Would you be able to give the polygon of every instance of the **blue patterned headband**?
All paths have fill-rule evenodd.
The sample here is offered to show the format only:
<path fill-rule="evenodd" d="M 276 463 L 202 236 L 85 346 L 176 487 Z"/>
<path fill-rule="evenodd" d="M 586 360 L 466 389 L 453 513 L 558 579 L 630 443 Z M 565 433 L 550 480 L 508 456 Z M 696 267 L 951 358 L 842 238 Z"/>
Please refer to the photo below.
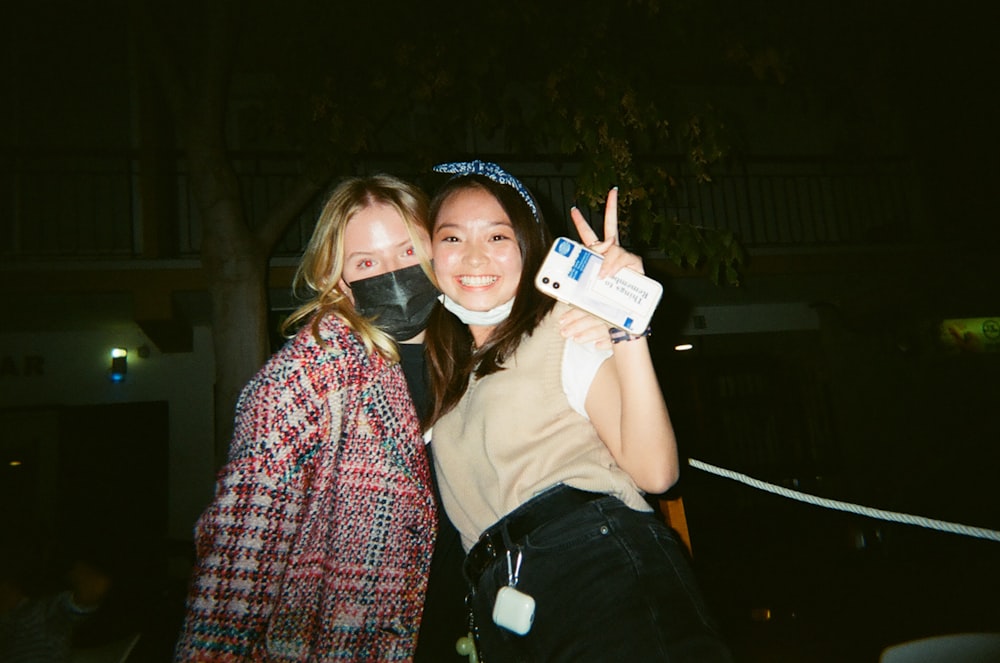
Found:
<path fill-rule="evenodd" d="M 519 180 L 494 163 L 477 160 L 465 162 L 452 162 L 439 164 L 433 167 L 434 172 L 449 173 L 459 176 L 474 174 L 483 176 L 499 184 L 509 186 L 514 189 L 527 203 L 536 221 L 540 223 L 540 217 L 537 206 L 531 194 Z"/>

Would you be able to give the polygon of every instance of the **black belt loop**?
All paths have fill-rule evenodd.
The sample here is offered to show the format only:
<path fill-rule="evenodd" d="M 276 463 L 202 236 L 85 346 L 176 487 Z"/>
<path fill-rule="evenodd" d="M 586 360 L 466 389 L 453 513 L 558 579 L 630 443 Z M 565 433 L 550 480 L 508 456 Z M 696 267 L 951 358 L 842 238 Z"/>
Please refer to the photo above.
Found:
<path fill-rule="evenodd" d="M 559 484 L 525 503 L 487 529 L 467 555 L 464 565 L 465 575 L 474 592 L 480 576 L 484 570 L 498 557 L 506 553 L 508 548 L 504 535 L 505 530 L 511 544 L 518 544 L 534 530 L 567 514 L 588 503 L 608 495 L 604 493 L 589 492 Z"/>

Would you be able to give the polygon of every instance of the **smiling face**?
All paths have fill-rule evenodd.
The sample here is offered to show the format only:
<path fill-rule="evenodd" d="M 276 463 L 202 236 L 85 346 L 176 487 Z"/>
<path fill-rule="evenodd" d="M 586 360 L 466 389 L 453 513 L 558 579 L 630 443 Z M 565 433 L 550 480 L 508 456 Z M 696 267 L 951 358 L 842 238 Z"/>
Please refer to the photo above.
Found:
<path fill-rule="evenodd" d="M 475 311 L 488 311 L 509 301 L 515 296 L 521 278 L 522 262 L 520 247 L 510 220 L 500 203 L 488 191 L 478 188 L 459 189 L 442 203 L 436 215 L 432 239 L 432 254 L 435 272 L 442 292 L 463 307 Z"/>
<path fill-rule="evenodd" d="M 348 222 L 344 232 L 343 246 L 344 250 L 344 263 L 340 287 L 349 299 L 355 302 L 349 283 L 399 270 L 419 263 L 419 257 L 402 216 L 394 207 L 383 203 L 374 203 L 356 213 Z M 425 244 L 420 248 L 426 252 L 428 239 L 423 229 L 418 229 Z"/>

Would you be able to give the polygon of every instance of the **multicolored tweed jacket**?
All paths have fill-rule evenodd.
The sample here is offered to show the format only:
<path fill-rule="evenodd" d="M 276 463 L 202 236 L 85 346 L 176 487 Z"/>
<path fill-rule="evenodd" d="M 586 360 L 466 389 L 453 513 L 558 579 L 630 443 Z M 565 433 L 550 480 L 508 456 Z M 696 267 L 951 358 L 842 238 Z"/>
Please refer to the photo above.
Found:
<path fill-rule="evenodd" d="M 317 345 L 307 324 L 244 388 L 237 407 L 236 427 L 227 465 L 221 470 L 214 500 L 196 525 L 197 560 L 187 602 L 187 612 L 175 654 L 178 661 L 403 661 L 412 658 L 419 627 L 436 526 L 436 517 L 423 441 L 401 368 L 377 355 L 367 355 L 361 342 L 337 319 L 329 317 L 320 324 L 327 348 Z"/>

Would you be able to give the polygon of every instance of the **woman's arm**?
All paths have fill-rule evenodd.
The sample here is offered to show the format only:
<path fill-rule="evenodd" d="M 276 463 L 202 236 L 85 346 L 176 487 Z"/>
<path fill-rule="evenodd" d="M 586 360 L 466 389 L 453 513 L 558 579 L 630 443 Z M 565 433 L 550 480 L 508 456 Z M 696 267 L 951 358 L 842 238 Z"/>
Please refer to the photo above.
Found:
<path fill-rule="evenodd" d="M 295 481 L 287 481 L 286 470 L 291 457 L 299 457 L 297 447 L 313 437 L 312 433 L 283 423 L 309 419 L 303 412 L 285 416 L 284 404 L 305 403 L 304 407 L 315 407 L 312 399 L 298 394 L 292 384 L 269 384 L 245 390 L 239 405 L 230 460 L 220 473 L 213 501 L 197 521 L 195 542 L 198 556 L 189 589 L 185 618 L 175 653 L 175 661 L 213 660 L 222 663 L 245 661 L 265 641 L 267 628 L 282 590 L 289 557 L 304 514 L 304 496 Z"/>
<path fill-rule="evenodd" d="M 243 661 L 263 638 L 280 589 L 295 520 L 290 511 L 289 495 L 265 478 L 264 470 L 251 459 L 243 459 L 227 467 L 218 487 L 215 499 L 198 521 L 196 540 L 198 558 L 189 590 L 186 614 L 175 654 L 178 661 L 216 660 L 221 662 Z"/>
<path fill-rule="evenodd" d="M 653 366 L 647 338 L 643 337 L 613 344 L 613 358 L 605 362 L 599 370 L 587 395 L 586 409 L 599 435 L 609 449 L 619 466 L 630 474 L 639 488 L 650 493 L 662 493 L 671 487 L 679 478 L 679 464 L 673 428 Z M 599 277 L 609 276 L 626 267 L 643 273 L 641 258 L 620 248 L 617 241 L 617 187 L 609 192 L 605 214 L 605 239 L 601 241 L 576 207 L 570 213 L 582 241 L 591 249 L 605 257 Z"/>
<path fill-rule="evenodd" d="M 649 493 L 662 493 L 671 487 L 679 478 L 679 464 L 673 427 L 652 364 L 647 340 L 642 338 L 633 341 L 619 343 L 614 346 L 614 355 L 602 365 L 594 379 L 586 399 L 586 409 L 597 432 L 609 449 L 619 466 L 630 474 L 639 488 Z"/>

